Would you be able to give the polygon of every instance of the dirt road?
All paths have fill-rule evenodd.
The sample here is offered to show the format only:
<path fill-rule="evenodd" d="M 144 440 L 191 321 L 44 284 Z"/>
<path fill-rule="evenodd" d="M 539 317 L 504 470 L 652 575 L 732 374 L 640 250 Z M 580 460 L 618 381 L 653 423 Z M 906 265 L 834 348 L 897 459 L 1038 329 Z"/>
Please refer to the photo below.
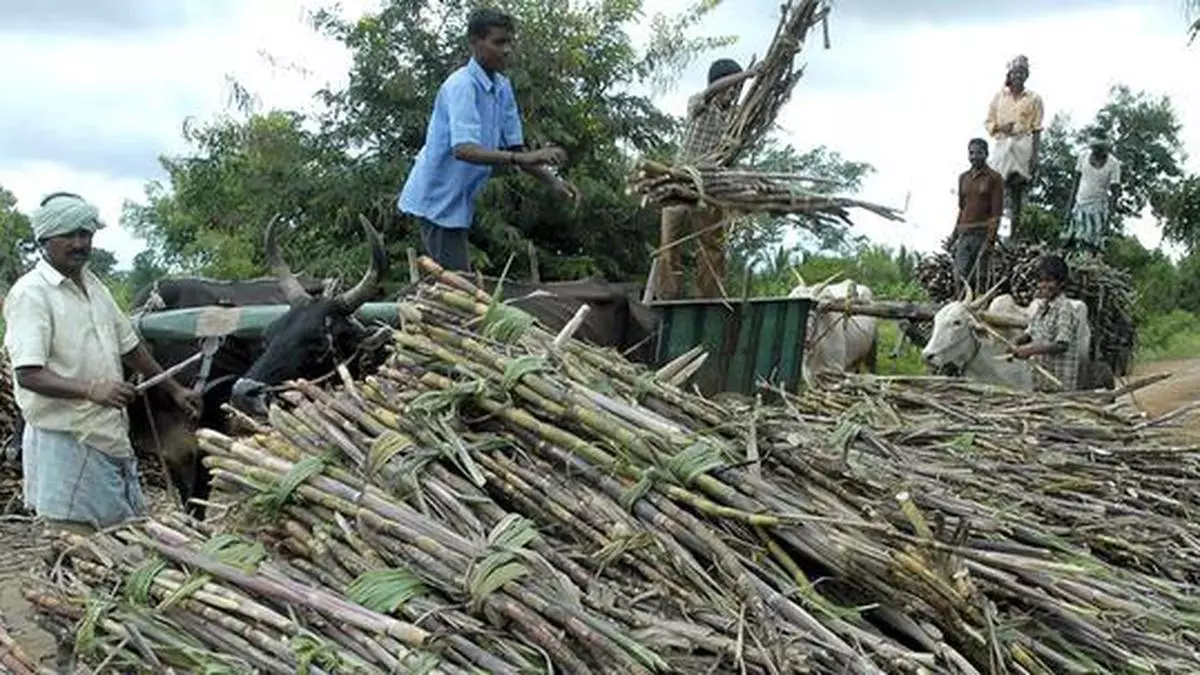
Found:
<path fill-rule="evenodd" d="M 1134 374 L 1139 375 L 1167 372 L 1173 374 L 1170 378 L 1133 393 L 1130 398 L 1132 402 L 1151 417 L 1162 415 L 1191 402 L 1200 400 L 1200 358 L 1158 362 L 1135 367 Z M 1178 421 L 1179 428 L 1191 434 L 1200 435 L 1200 411 L 1188 415 Z"/>

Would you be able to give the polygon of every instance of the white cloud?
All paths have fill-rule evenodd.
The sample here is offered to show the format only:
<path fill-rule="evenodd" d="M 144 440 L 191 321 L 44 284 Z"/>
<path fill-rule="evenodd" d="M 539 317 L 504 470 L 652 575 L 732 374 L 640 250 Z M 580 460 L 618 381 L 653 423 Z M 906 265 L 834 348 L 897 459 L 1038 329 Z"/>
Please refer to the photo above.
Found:
<path fill-rule="evenodd" d="M 864 197 L 899 208 L 911 193 L 906 224 L 892 224 L 866 215 L 857 219 L 859 231 L 883 243 L 933 250 L 952 226 L 956 201 L 952 192 L 957 174 L 964 169 L 967 138 L 980 135 L 988 101 L 1000 85 L 1006 61 L 1016 53 L 1027 53 L 1033 66 L 1029 86 L 1043 95 L 1049 114 L 1068 112 L 1078 121 L 1090 118 L 1116 82 L 1172 97 L 1190 149 L 1200 149 L 1200 114 L 1200 91 L 1192 83 L 1200 65 L 1200 47 L 1187 48 L 1179 8 L 1165 2 L 1087 10 L 1044 11 L 1042 15 L 950 23 L 948 15 L 936 24 L 922 19 L 886 22 L 873 20 L 865 1 L 837 3 L 831 25 L 832 49 L 825 51 L 817 38 L 806 47 L 807 71 L 780 120 L 799 148 L 823 143 L 847 157 L 871 162 L 878 171 L 865 185 Z M 304 0 L 281 0 L 269 3 L 245 3 L 226 20 L 132 35 L 22 39 L 10 33 L 0 43 L 0 62 L 22 66 L 0 70 L 0 81 L 16 106 L 0 118 L 0 183 L 17 194 L 20 208 L 32 209 L 43 194 L 62 188 L 82 192 L 98 203 L 112 227 L 97 240 L 127 265 L 143 245 L 117 227 L 122 200 L 141 198 L 144 180 L 162 177 L 156 156 L 184 150 L 179 131 L 185 117 L 209 118 L 226 106 L 226 74 L 237 76 L 268 107 L 304 107 L 315 88 L 344 80 L 348 59 L 339 46 L 317 36 L 304 22 Z M 744 62 L 764 50 L 775 28 L 777 2 L 744 0 L 726 3 L 701 28 L 711 34 L 738 33 L 742 41 L 729 51 Z M 688 70 L 679 86 L 661 99 L 665 108 L 681 113 L 684 95 L 703 86 L 703 62 Z M 308 76 L 272 69 L 260 55 L 265 52 L 312 70 Z M 1138 223 L 1133 229 L 1149 247 L 1160 243 L 1154 223 Z M 650 11 L 682 9 L 686 0 L 649 0 Z M 376 4 L 366 0 L 341 3 L 352 14 Z M 102 158 L 92 162 L 72 161 L 73 154 Z M 752 1 L 765 12 L 757 17 L 746 10 Z"/>

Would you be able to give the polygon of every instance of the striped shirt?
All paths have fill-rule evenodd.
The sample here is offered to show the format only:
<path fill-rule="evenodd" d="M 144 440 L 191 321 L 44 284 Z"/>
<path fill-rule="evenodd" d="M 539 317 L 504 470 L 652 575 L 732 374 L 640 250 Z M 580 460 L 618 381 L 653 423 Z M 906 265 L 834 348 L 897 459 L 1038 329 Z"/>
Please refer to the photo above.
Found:
<path fill-rule="evenodd" d="M 677 158 L 678 163 L 696 166 L 710 166 L 716 163 L 715 153 L 719 149 L 730 119 L 732 109 L 723 109 L 705 101 L 702 94 L 696 94 L 689 99 L 687 124 Z"/>

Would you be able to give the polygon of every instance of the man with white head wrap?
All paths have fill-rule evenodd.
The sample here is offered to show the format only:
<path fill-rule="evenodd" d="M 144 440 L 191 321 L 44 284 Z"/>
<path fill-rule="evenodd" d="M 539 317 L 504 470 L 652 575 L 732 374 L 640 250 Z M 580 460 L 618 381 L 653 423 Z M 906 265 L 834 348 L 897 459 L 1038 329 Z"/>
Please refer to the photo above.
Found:
<path fill-rule="evenodd" d="M 1085 251 L 1094 255 L 1102 252 L 1108 232 L 1111 212 L 1120 193 L 1121 175 L 1121 162 L 1109 152 L 1108 139 L 1097 133 L 1089 141 L 1089 151 L 1080 155 L 1075 168 L 1075 187 L 1070 215 L 1061 237 L 1064 243 L 1069 249 Z"/>
<path fill-rule="evenodd" d="M 142 345 L 128 318 L 124 316 L 101 281 L 87 268 L 94 233 L 104 227 L 96 207 L 71 193 L 56 193 L 46 197 L 31 217 L 31 226 L 42 255 L 36 265 L 13 285 L 2 306 L 6 327 L 3 341 L 13 367 L 14 395 L 26 423 L 22 439 L 24 504 L 50 525 L 79 532 L 107 527 L 141 515 L 144 509 L 125 407 L 134 400 L 137 390 L 123 379 L 123 364 L 148 378 L 163 371 Z M 199 413 L 197 396 L 170 377 L 162 383 L 176 403 L 194 415 Z"/>
<path fill-rule="evenodd" d="M 989 157 L 989 165 L 1004 178 L 1010 217 L 1010 238 L 1018 238 L 1020 214 L 1026 192 L 1036 176 L 1040 150 L 1040 139 L 1043 127 L 1044 107 L 1041 96 L 1024 86 L 1029 74 L 1029 62 L 1025 56 L 1019 55 L 1009 62 L 1004 88 L 995 94 L 989 106 L 985 127 L 992 139 L 993 151 Z"/>

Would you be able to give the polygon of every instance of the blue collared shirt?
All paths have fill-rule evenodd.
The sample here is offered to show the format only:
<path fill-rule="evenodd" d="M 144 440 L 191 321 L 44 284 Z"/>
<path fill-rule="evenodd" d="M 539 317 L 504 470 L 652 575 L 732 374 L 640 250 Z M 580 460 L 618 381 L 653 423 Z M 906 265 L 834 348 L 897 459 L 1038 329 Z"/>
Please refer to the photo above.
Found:
<path fill-rule="evenodd" d="M 523 131 L 514 93 L 509 79 L 498 73 L 491 76 L 473 59 L 449 76 L 439 89 L 428 126 L 424 145 L 418 154 L 398 199 L 398 207 L 401 212 L 426 219 L 439 226 L 457 229 L 469 229 L 473 219 L 476 199 L 492 172 L 492 166 L 471 164 L 454 158 L 453 148 L 459 144 L 473 143 L 490 150 L 523 145 Z"/>

